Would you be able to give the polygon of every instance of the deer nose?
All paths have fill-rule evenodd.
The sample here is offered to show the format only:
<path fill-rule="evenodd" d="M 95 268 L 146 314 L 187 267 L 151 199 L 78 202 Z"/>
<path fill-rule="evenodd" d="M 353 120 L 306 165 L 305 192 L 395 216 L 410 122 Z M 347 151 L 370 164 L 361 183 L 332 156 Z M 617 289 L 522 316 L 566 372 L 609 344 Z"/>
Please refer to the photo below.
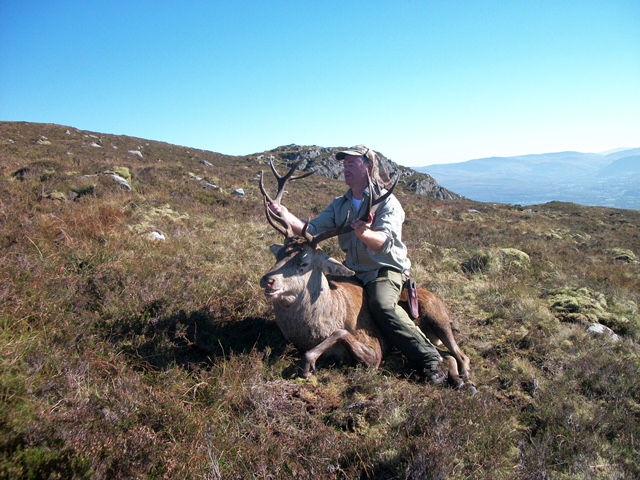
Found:
<path fill-rule="evenodd" d="M 261 279 L 260 284 L 261 288 L 270 288 L 274 285 L 275 279 L 269 275 L 264 275 Z"/>

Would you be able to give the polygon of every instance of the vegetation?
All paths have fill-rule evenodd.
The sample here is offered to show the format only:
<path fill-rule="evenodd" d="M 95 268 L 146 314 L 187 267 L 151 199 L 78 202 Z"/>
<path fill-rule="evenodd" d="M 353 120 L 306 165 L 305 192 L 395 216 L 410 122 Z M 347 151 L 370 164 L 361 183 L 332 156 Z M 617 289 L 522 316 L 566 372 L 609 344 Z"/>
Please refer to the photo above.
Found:
<path fill-rule="evenodd" d="M 351 365 L 323 368 L 311 381 L 291 378 L 298 356 L 279 333 L 258 281 L 273 262 L 268 246 L 281 240 L 265 220 L 256 176 L 265 166 L 257 156 L 232 157 L 127 137 L 94 134 L 52 125 L 0 123 L 0 453 L 0 478 L 178 478 L 575 479 L 640 478 L 640 359 L 640 263 L 640 212 L 554 203 L 526 208 L 430 198 L 399 190 L 407 215 L 405 233 L 418 282 L 444 298 L 460 327 L 459 342 L 470 358 L 478 395 L 418 383 L 401 355 L 391 351 L 380 371 Z M 313 215 L 344 188 L 340 181 L 315 176 L 292 184 L 283 202 L 301 216 Z M 594 322 L 610 327 L 619 338 L 586 332 Z M 128 177 L 132 190 L 126 189 L 110 175 Z M 339 258 L 336 243 L 327 242 L 326 251 Z M 167 239 L 153 240 L 152 231 Z"/>

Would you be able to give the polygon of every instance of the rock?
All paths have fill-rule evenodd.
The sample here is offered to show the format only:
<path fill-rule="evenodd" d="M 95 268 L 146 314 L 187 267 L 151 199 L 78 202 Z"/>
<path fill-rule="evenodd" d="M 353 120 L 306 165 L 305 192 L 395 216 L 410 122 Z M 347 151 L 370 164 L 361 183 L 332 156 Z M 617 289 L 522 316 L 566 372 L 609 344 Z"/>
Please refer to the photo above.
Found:
<path fill-rule="evenodd" d="M 127 190 L 131 191 L 132 189 L 128 181 L 125 179 L 116 174 L 110 173 L 112 174 L 105 174 L 105 175 L 110 177 L 114 180 L 121 186 Z"/>
<path fill-rule="evenodd" d="M 454 199 L 459 198 L 459 196 L 442 187 L 433 179 L 423 174 L 421 175 L 428 178 L 419 179 L 412 182 L 409 186 L 418 195 L 429 196 L 440 199 Z"/>
<path fill-rule="evenodd" d="M 154 231 L 149 234 L 149 238 L 153 240 L 164 241 L 166 240 L 166 238 L 164 234 L 160 232 Z"/>
<path fill-rule="evenodd" d="M 599 323 L 594 323 L 588 328 L 587 333 L 594 335 L 608 335 L 610 339 L 614 342 L 619 342 L 620 340 L 619 336 L 610 328 L 606 326 Z"/>
<path fill-rule="evenodd" d="M 110 169 L 103 172 L 103 173 L 108 174 L 114 174 L 125 179 L 130 185 L 132 180 L 132 175 L 129 168 L 128 167 L 116 166 L 115 166 Z"/>
<path fill-rule="evenodd" d="M 129 150 L 128 153 L 135 155 L 141 158 L 143 158 L 143 153 L 138 150 Z"/>
<path fill-rule="evenodd" d="M 236 195 L 240 196 L 244 196 L 245 194 L 244 189 L 240 188 L 239 188 L 232 192 Z"/>
<path fill-rule="evenodd" d="M 276 160 L 276 167 L 290 168 L 297 160 L 304 160 L 299 167 L 301 172 L 313 171 L 318 175 L 333 179 L 344 180 L 342 162 L 335 159 L 336 152 L 345 148 L 341 147 L 329 148 L 314 146 L 301 146 L 292 144 L 280 147 L 256 156 L 257 161 L 262 162 L 266 154 L 270 154 L 267 158 Z M 399 175 L 399 184 L 414 191 L 417 195 L 423 195 L 441 199 L 458 199 L 462 197 L 442 187 L 430 176 L 396 164 L 380 153 L 376 152 L 384 169 L 392 176 Z"/>

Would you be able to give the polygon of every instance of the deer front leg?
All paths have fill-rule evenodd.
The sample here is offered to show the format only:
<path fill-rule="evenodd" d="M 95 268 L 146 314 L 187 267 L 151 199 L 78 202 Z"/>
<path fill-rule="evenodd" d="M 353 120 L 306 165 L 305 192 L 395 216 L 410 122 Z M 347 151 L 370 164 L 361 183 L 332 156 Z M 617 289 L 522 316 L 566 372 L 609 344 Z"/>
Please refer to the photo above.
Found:
<path fill-rule="evenodd" d="M 338 329 L 332 333 L 329 337 L 312 349 L 306 352 L 304 356 L 304 363 L 302 369 L 302 377 L 309 378 L 316 369 L 316 362 L 325 352 L 332 348 L 339 342 L 344 343 L 357 361 L 361 362 L 372 368 L 377 368 L 380 364 L 382 360 L 382 353 L 380 348 L 371 347 L 356 339 L 354 335 L 343 329 Z"/>

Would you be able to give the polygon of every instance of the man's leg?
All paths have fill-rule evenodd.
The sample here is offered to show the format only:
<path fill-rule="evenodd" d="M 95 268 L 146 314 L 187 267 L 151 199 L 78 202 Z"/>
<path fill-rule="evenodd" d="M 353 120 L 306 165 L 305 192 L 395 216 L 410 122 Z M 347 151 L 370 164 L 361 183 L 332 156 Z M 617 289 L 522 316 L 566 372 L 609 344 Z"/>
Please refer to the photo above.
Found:
<path fill-rule="evenodd" d="M 429 375 L 429 371 L 437 370 L 442 360 L 440 354 L 402 307 L 397 304 L 402 288 L 402 274 L 392 270 L 381 270 L 380 276 L 365 286 L 367 302 L 371 313 L 381 331 L 406 357 Z"/>

